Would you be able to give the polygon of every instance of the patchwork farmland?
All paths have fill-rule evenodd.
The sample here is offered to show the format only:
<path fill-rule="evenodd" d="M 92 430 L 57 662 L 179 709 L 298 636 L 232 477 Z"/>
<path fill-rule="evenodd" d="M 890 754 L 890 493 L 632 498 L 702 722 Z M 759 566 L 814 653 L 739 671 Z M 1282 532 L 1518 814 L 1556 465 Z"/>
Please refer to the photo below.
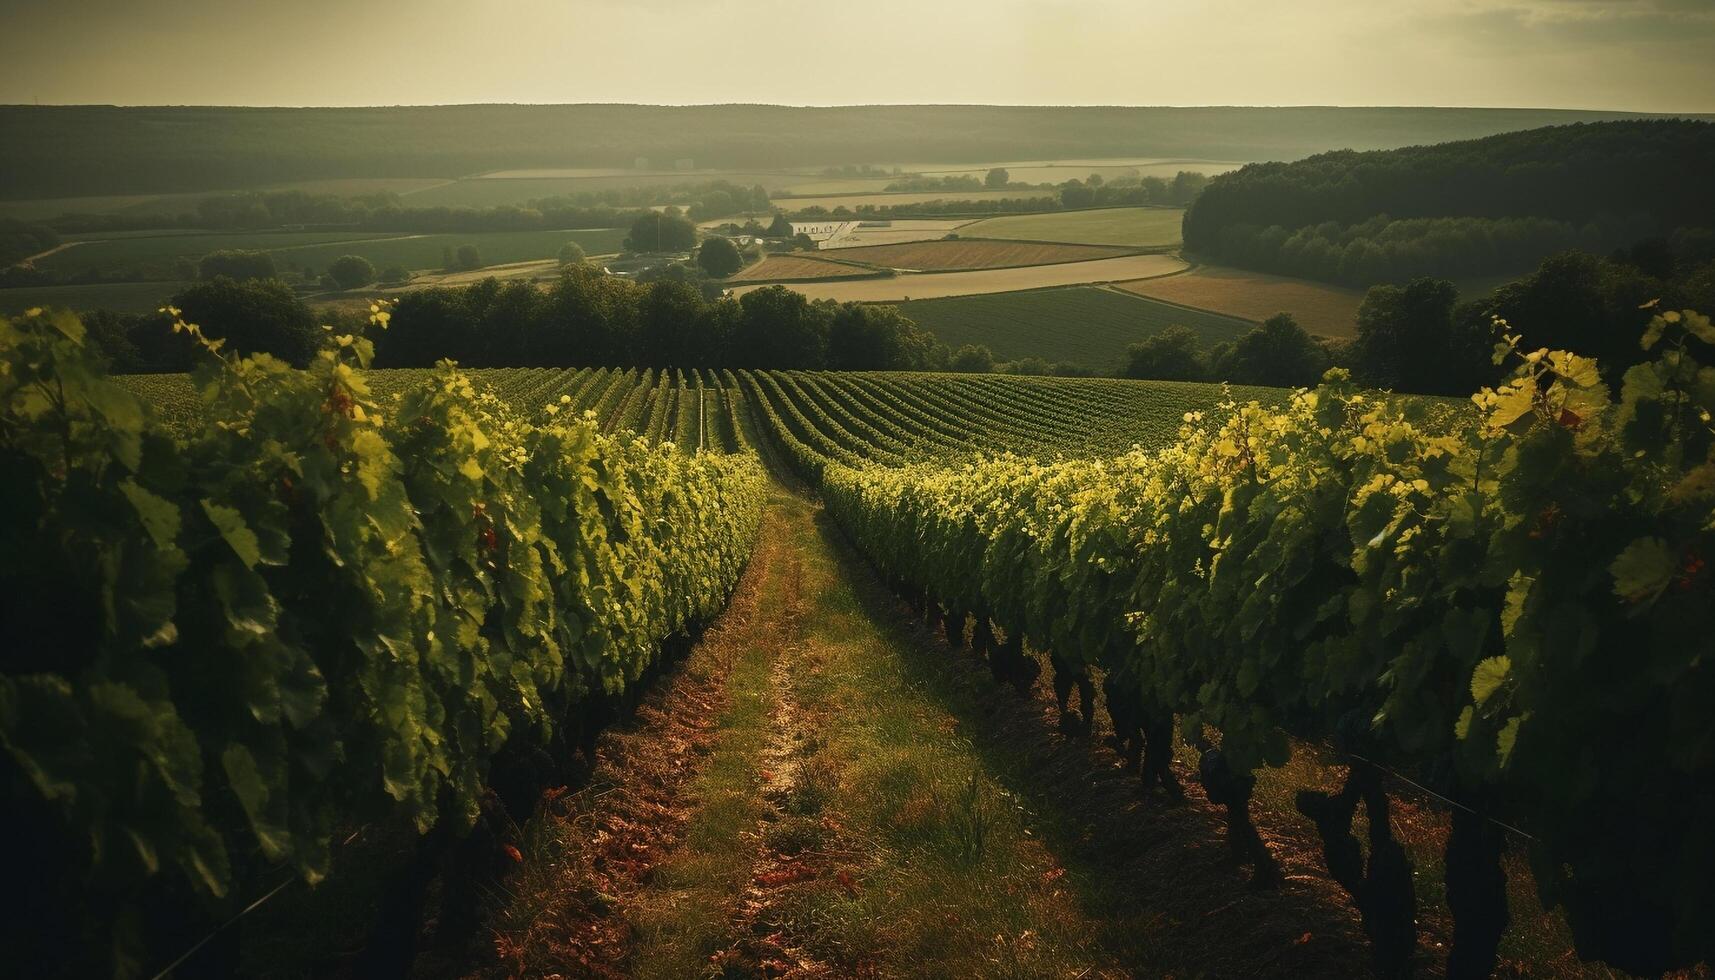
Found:
<path fill-rule="evenodd" d="M 1357 311 L 1363 297 L 1362 291 L 1312 281 L 1216 266 L 1199 266 L 1181 274 L 1118 284 L 1118 288 L 1143 296 L 1258 322 L 1278 312 L 1290 312 L 1306 330 L 1328 337 L 1352 337 Z"/>
<path fill-rule="evenodd" d="M 794 283 L 788 287 L 812 299 L 866 302 L 899 302 L 905 300 L 1004 292 L 1093 283 L 1119 282 L 1175 273 L 1187 268 L 1187 264 L 1175 256 L 1160 254 L 1135 254 L 1109 258 L 1024 267 L 900 275 L 885 279 L 855 281 Z M 737 295 L 758 287 L 749 285 L 734 288 Z"/>
<path fill-rule="evenodd" d="M 1015 242 L 962 238 L 954 240 L 853 247 L 838 250 L 838 259 L 906 272 L 937 272 L 1039 266 L 1111 258 L 1127 254 L 1127 249 L 1037 242 Z"/>
<path fill-rule="evenodd" d="M 1176 208 L 1105 208 L 1078 211 L 1017 215 L 980 220 L 964 227 L 960 234 L 977 237 L 1142 247 L 1174 246 L 1179 243 L 1183 210 Z"/>

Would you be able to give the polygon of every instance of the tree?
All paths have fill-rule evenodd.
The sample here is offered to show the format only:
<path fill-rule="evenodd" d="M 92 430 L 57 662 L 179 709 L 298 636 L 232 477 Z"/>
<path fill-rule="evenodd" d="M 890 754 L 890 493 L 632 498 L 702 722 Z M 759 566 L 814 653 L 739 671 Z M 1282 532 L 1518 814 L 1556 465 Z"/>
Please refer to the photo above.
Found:
<path fill-rule="evenodd" d="M 9 266 L 36 254 L 53 248 L 60 243 L 59 235 L 51 228 L 45 225 L 26 222 L 10 218 L 0 218 L 0 267 Z"/>
<path fill-rule="evenodd" d="M 473 244 L 467 243 L 459 245 L 455 253 L 454 268 L 460 271 L 472 271 L 482 268 L 484 264 L 477 246 Z"/>
<path fill-rule="evenodd" d="M 199 277 L 204 280 L 213 280 L 220 277 L 225 277 L 235 281 L 258 279 L 273 279 L 277 275 L 274 260 L 269 253 L 261 251 L 239 250 L 218 250 L 204 256 L 199 264 Z"/>
<path fill-rule="evenodd" d="M 86 333 L 86 338 L 91 349 L 97 352 L 107 371 L 114 374 L 143 373 L 158 369 L 154 365 L 147 363 L 133 341 L 132 334 L 141 322 L 148 321 L 150 317 L 131 314 L 123 314 L 105 310 L 90 310 L 80 314 Z"/>
<path fill-rule="evenodd" d="M 1664 286 L 1634 267 L 1619 267 L 1582 252 L 1568 252 L 1548 257 L 1534 273 L 1495 290 L 1491 312 L 1506 319 L 1523 337 L 1526 348 L 1551 347 L 1598 358 L 1604 370 L 1622 369 L 1643 358 L 1637 341 L 1654 310 L 1638 310 L 1639 305 L 1653 299 L 1672 300 Z"/>
<path fill-rule="evenodd" d="M 745 261 L 729 238 L 712 237 L 705 240 L 697 251 L 697 263 L 708 274 L 715 277 L 726 277 L 742 268 Z"/>
<path fill-rule="evenodd" d="M 1237 383 L 1278 387 L 1312 386 L 1318 382 L 1329 364 L 1328 354 L 1287 312 L 1271 316 L 1261 325 L 1238 338 L 1229 348 L 1221 350 L 1211 366 L 1216 378 Z"/>
<path fill-rule="evenodd" d="M 704 364 L 703 347 L 698 334 L 702 326 L 703 301 L 697 289 L 685 283 L 662 281 L 648 286 L 639 309 L 638 338 L 639 362 L 646 367 L 694 367 Z"/>
<path fill-rule="evenodd" d="M 631 226 L 629 236 L 623 245 L 628 251 L 649 253 L 688 251 L 696 245 L 696 229 L 694 224 L 675 210 L 664 212 L 650 211 L 638 216 Z"/>
<path fill-rule="evenodd" d="M 380 272 L 379 281 L 389 284 L 396 284 L 408 282 L 412 277 L 411 273 L 405 266 L 396 263 L 387 267 Z"/>
<path fill-rule="evenodd" d="M 859 371 L 870 370 L 921 370 L 931 366 L 936 343 L 932 335 L 918 327 L 896 307 L 845 304 L 833 315 L 828 334 L 827 367 L 831 370 Z"/>
<path fill-rule="evenodd" d="M 794 234 L 793 225 L 787 218 L 784 212 L 776 212 L 772 222 L 767 230 L 766 237 L 773 238 L 787 239 L 792 238 Z"/>
<path fill-rule="evenodd" d="M 185 321 L 198 324 L 208 337 L 226 339 L 229 351 L 245 354 L 268 353 L 299 367 L 306 366 L 323 339 L 312 310 L 285 284 L 275 279 L 236 280 L 223 276 L 206 283 L 196 284 L 173 297 L 171 304 L 181 310 Z"/>
<path fill-rule="evenodd" d="M 1009 374 L 1027 376 L 1050 376 L 1053 372 L 1053 368 L 1050 362 L 1041 357 L 1032 355 L 1009 362 L 1000 365 L 1000 371 Z"/>
<path fill-rule="evenodd" d="M 1357 335 L 1354 345 L 1354 370 L 1363 383 L 1417 393 L 1466 394 L 1492 378 L 1494 371 L 1490 355 L 1493 345 L 1486 317 L 1472 309 L 1457 317 L 1458 293 L 1452 282 L 1422 277 L 1404 286 L 1377 286 L 1368 291 L 1357 315 Z"/>
<path fill-rule="evenodd" d="M 773 284 L 748 293 L 740 299 L 741 315 L 737 324 L 733 344 L 734 363 L 745 367 L 818 369 L 824 366 L 831 312 L 837 306 L 828 300 L 813 304 L 801 294 Z"/>
<path fill-rule="evenodd" d="M 1095 202 L 1095 191 L 1074 178 L 1061 186 L 1060 195 L 1062 205 L 1067 208 L 1084 208 L 1092 206 Z"/>
<path fill-rule="evenodd" d="M 988 373 L 993 372 L 995 364 L 993 353 L 987 346 L 967 344 L 955 351 L 950 358 L 949 367 L 951 371 L 963 373 Z"/>
<path fill-rule="evenodd" d="M 1198 336 L 1190 329 L 1181 325 L 1171 325 L 1140 343 L 1130 345 L 1127 349 L 1127 361 L 1121 372 L 1122 377 L 1137 379 L 1191 381 L 1202 380 L 1207 374 L 1208 368 L 1204 361 Z"/>
<path fill-rule="evenodd" d="M 639 309 L 644 287 L 627 279 L 603 274 L 599 269 L 587 265 L 569 267 L 549 287 L 543 309 L 544 325 L 542 333 L 546 362 L 563 365 L 593 365 L 606 366 L 633 364 L 637 348 Z"/>
<path fill-rule="evenodd" d="M 1006 168 L 997 167 L 989 170 L 985 177 L 984 183 L 986 187 L 991 189 L 1006 188 L 1010 181 L 1010 174 Z"/>
<path fill-rule="evenodd" d="M 573 240 L 562 245 L 558 251 L 557 256 L 558 261 L 561 266 L 583 265 L 588 261 L 585 251 L 581 245 Z"/>
<path fill-rule="evenodd" d="M 353 289 L 373 283 L 376 278 L 375 268 L 366 258 L 354 255 L 346 255 L 335 260 L 328 266 L 328 276 L 342 289 Z"/>

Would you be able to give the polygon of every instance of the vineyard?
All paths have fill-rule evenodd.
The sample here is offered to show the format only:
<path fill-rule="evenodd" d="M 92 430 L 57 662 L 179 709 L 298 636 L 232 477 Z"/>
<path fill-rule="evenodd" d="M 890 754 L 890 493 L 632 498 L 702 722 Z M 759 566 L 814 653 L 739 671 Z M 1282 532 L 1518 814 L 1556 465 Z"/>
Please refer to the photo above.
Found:
<path fill-rule="evenodd" d="M 1156 449 L 1175 437 L 1184 412 L 1210 410 L 1230 396 L 1281 402 L 1283 391 L 1195 383 L 870 372 L 860 373 L 653 369 L 488 368 L 461 372 L 476 389 L 491 395 L 512 412 L 535 423 L 565 417 L 586 418 L 603 433 L 633 432 L 657 443 L 670 441 L 680 448 L 739 454 L 754 445 L 753 411 L 791 419 L 795 434 L 844 459 L 896 463 L 978 450 L 1048 456 L 1118 454 L 1138 445 Z M 162 422 L 182 428 L 198 428 L 205 419 L 195 383 L 188 375 L 132 375 L 114 380 L 151 404 Z M 383 403 L 416 388 L 438 373 L 432 369 L 382 369 L 365 372 L 373 395 Z"/>
<path fill-rule="evenodd" d="M 525 817 L 543 787 L 562 784 L 574 754 L 724 605 L 748 558 L 759 519 L 765 477 L 754 456 L 683 452 L 624 434 L 611 437 L 563 410 L 577 374 L 518 377 L 521 404 L 545 403 L 534 421 L 452 369 L 396 374 L 380 396 L 365 381 L 370 341 L 347 335 L 303 371 L 268 358 L 215 358 L 196 378 L 142 379 L 140 397 L 100 376 L 76 318 L 62 313 L 0 322 L 0 443 L 9 513 L 0 580 L 6 636 L 0 703 L 10 826 L 33 843 L 14 870 L 41 884 L 28 908 L 5 922 L 6 947 L 27 963 L 59 963 L 67 975 L 151 973 L 284 869 L 312 884 L 328 875 L 337 844 L 367 827 L 414 827 L 431 858 L 451 847 L 495 804 Z M 592 410 L 649 432 L 694 437 L 695 389 L 681 376 L 590 375 Z M 200 427 L 166 426 L 153 406 L 201 415 Z M 481 877 L 448 881 L 473 899 Z"/>
<path fill-rule="evenodd" d="M 462 371 L 474 389 L 491 396 L 513 414 L 536 423 L 579 418 L 607 435 L 630 431 L 655 443 L 672 442 L 677 448 L 734 454 L 748 447 L 744 407 L 730 375 L 710 370 L 494 368 Z M 183 429 L 199 427 L 206 418 L 196 385 L 189 375 L 134 375 L 115 378 L 116 383 L 153 405 L 161 422 Z M 374 396 L 383 402 L 403 397 L 440 373 L 434 369 L 396 368 L 367 371 L 365 377 Z"/>
<path fill-rule="evenodd" d="M 1707 658 L 1715 604 L 1705 558 L 1715 550 L 1715 386 L 1701 360 L 1715 340 L 1709 320 L 1691 312 L 1658 315 L 1642 342 L 1658 359 L 1628 371 L 1615 396 L 1587 357 L 1500 346 L 1517 369 L 1505 386 L 1476 395 L 1477 413 L 1428 412 L 1423 403 L 1378 401 L 1338 378 L 1282 402 L 1229 402 L 1210 412 L 1188 406 L 1177 434 L 1120 428 L 1090 447 L 1114 454 L 1129 437 L 1145 446 L 1113 457 L 1044 462 L 1022 456 L 914 463 L 923 450 L 954 452 L 972 427 L 998 435 L 995 447 L 1044 456 L 1073 435 L 1149 411 L 1136 402 L 1100 419 L 992 382 L 890 385 L 792 375 L 745 377 L 775 443 L 814 486 L 853 543 L 954 646 L 970 645 L 1022 693 L 1036 677 L 1025 646 L 1047 653 L 1066 729 L 1090 729 L 1094 678 L 1100 677 L 1115 730 L 1149 785 L 1172 799 L 1184 794 L 1171 766 L 1175 732 L 1200 751 L 1199 776 L 1210 801 L 1228 810 L 1228 844 L 1261 886 L 1277 885 L 1281 873 L 1250 818 L 1257 769 L 1286 764 L 1295 744 L 1324 744 L 1351 762 L 1344 786 L 1300 792 L 1297 808 L 1318 826 L 1329 872 L 1359 908 L 1380 975 L 1408 974 L 1417 948 L 1414 870 L 1392 828 L 1387 776 L 1403 772 L 1453 803 L 1444 877 L 1456 937 L 1445 965 L 1450 976 L 1489 976 L 1508 920 L 1503 828 L 1519 828 L 1544 905 L 1563 909 L 1581 956 L 1647 975 L 1692 965 L 1711 955 L 1715 734 L 1706 706 L 1715 692 Z M 1170 404 L 1158 387 L 1147 390 L 1158 425 Z M 1077 687 L 1082 719 L 1066 710 Z"/>
<path fill-rule="evenodd" d="M 793 589 L 805 560 L 759 529 L 787 491 L 769 485 L 763 460 L 795 469 L 888 590 L 993 676 L 983 696 L 999 703 L 1030 695 L 1046 665 L 1063 742 L 1092 733 L 1098 686 L 1117 748 L 1153 812 L 1187 800 L 1188 778 L 1223 815 L 1225 846 L 1259 892 L 1291 887 L 1254 802 L 1260 775 L 1305 752 L 1337 761 L 1339 777 L 1295 792 L 1327 877 L 1348 896 L 1378 976 L 1422 969 L 1425 903 L 1453 924 L 1435 971 L 1466 978 L 1495 973 L 1520 874 L 1568 931 L 1580 957 L 1644 975 L 1693 966 L 1711 955 L 1715 741 L 1707 651 L 1715 610 L 1706 558 L 1715 548 L 1715 391 L 1706 362 L 1715 327 L 1689 311 L 1659 315 L 1642 341 L 1654 358 L 1609 383 L 1589 358 L 1501 345 L 1511 379 L 1464 402 L 1363 392 L 1336 371 L 1312 391 L 1073 378 L 701 369 L 369 369 L 369 340 L 341 336 L 306 371 L 219 350 L 193 375 L 104 377 L 68 314 L 4 320 L 0 354 L 8 539 L 0 567 L 6 636 L 0 719 L 12 819 L 33 842 L 19 872 L 53 885 L 4 932 L 26 961 L 70 962 L 69 973 L 148 974 L 275 881 L 337 879 L 340 846 L 375 826 L 418 839 L 412 860 L 440 869 L 439 915 L 457 922 L 509 893 L 481 860 L 574 781 L 572 759 L 594 759 L 596 737 L 689 649 L 734 593 L 755 547 Z M 1431 888 L 1397 817 L 1402 785 L 1440 800 L 1450 827 Z M 755 881 L 790 886 L 812 875 L 773 851 Z M 751 610 L 741 630 L 798 629 Z M 862 890 L 847 868 L 826 886 L 852 899 Z M 1041 858 L 1022 830 L 1013 867 Z M 776 779 L 768 755 L 746 793 Z M 982 871 L 961 857 L 945 873 Z"/>

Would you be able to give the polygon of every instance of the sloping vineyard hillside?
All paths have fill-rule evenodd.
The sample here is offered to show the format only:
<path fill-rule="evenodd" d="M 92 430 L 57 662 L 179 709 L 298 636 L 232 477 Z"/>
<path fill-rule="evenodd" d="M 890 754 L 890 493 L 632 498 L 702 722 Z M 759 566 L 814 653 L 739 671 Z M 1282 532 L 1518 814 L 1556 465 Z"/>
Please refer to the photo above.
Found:
<path fill-rule="evenodd" d="M 740 382 L 751 403 L 779 427 L 831 458 L 896 463 L 974 452 L 1007 452 L 1044 457 L 1118 454 L 1135 446 L 1158 447 L 1174 438 L 1186 412 L 1209 410 L 1232 396 L 1278 403 L 1286 394 L 1275 389 L 1249 388 L 1228 389 L 1214 384 L 952 374 L 804 372 L 739 372 Z"/>
<path fill-rule="evenodd" d="M 1657 315 L 1641 343 L 1652 355 L 1611 392 L 1589 357 L 1500 347 L 1516 370 L 1503 386 L 1476 394 L 1477 412 L 1447 412 L 1424 400 L 1375 398 L 1336 374 L 1314 391 L 1212 405 L 1212 393 L 1184 387 L 744 374 L 744 384 L 781 453 L 817 488 L 853 543 L 956 646 L 968 642 L 1023 692 L 1035 679 L 1024 645 L 1049 654 L 1062 713 L 1077 686 L 1087 731 L 1095 670 L 1119 739 L 1139 758 L 1146 785 L 1180 795 L 1170 764 L 1175 730 L 1201 754 L 1200 777 L 1210 800 L 1227 808 L 1232 853 L 1270 887 L 1281 873 L 1250 819 L 1257 770 L 1285 764 L 1299 742 L 1326 743 L 1352 763 L 1344 785 L 1301 792 L 1296 805 L 1319 829 L 1331 876 L 1350 892 L 1372 940 L 1379 974 L 1404 975 L 1417 951 L 1414 871 L 1392 829 L 1385 773 L 1402 773 L 1454 803 L 1444 862 L 1446 898 L 1457 932 L 1446 967 L 1451 976 L 1488 976 L 1508 922 L 1503 827 L 1527 848 L 1543 905 L 1562 909 L 1581 956 L 1647 975 L 1695 964 L 1711 955 L 1715 729 L 1698 704 L 1710 704 L 1715 580 L 1705 566 L 1715 547 L 1715 387 L 1708 363 L 1715 327 L 1690 311 Z M 1001 457 L 959 455 L 978 431 Z M 1353 821 L 1361 802 L 1369 831 L 1366 848 Z"/>
<path fill-rule="evenodd" d="M 0 926 L 7 950 L 25 963 L 61 963 L 65 975 L 149 975 L 277 882 L 327 878 L 338 843 L 372 827 L 420 835 L 416 860 L 433 867 L 497 807 L 523 821 L 544 789 L 564 784 L 577 752 L 726 604 L 750 556 L 764 501 L 766 475 L 754 455 L 679 451 L 664 442 L 604 434 L 572 405 L 608 412 L 639 432 L 691 434 L 692 379 L 673 373 L 519 372 L 497 380 L 521 410 L 454 368 L 396 373 L 370 388 L 368 339 L 344 335 L 301 371 L 272 358 L 227 358 L 208 340 L 209 364 L 193 378 L 106 379 L 76 317 L 59 312 L 0 321 L 0 476 L 9 513 L 0 561 L 0 786 L 10 827 L 30 845 L 7 868 L 36 884 L 30 904 Z M 482 880 L 474 867 L 443 877 L 450 894 L 473 900 Z M 187 413 L 202 424 L 166 426 L 157 413 Z"/>
<path fill-rule="evenodd" d="M 604 434 L 631 431 L 657 443 L 669 441 L 684 449 L 734 453 L 745 451 L 744 435 L 734 420 L 743 409 L 728 387 L 712 370 L 630 369 L 487 368 L 461 372 L 477 390 L 490 393 L 511 410 L 534 422 L 588 417 Z M 120 376 L 116 382 L 151 403 L 163 422 L 182 427 L 196 425 L 204 416 L 191 378 L 186 374 Z M 420 385 L 438 373 L 436 369 L 398 368 L 371 370 L 364 374 L 375 397 L 384 403 Z"/>

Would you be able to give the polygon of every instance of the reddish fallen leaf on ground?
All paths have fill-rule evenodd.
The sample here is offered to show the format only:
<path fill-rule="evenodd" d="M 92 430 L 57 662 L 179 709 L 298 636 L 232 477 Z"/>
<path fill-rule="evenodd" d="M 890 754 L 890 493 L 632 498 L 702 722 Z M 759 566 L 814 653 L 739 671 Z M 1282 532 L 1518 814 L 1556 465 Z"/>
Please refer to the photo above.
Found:
<path fill-rule="evenodd" d="M 802 865 L 794 865 L 771 871 L 762 872 L 756 876 L 756 883 L 763 887 L 775 887 L 800 881 L 813 876 L 813 872 L 808 868 Z"/>
<path fill-rule="evenodd" d="M 555 801 L 568 792 L 570 787 L 563 785 L 555 788 L 544 789 L 542 796 L 544 801 L 549 802 Z"/>
<path fill-rule="evenodd" d="M 858 893 L 858 889 L 854 878 L 848 870 L 843 869 L 838 872 L 836 877 L 839 884 L 850 896 L 855 897 Z"/>
<path fill-rule="evenodd" d="M 504 845 L 504 850 L 509 857 L 515 862 L 522 863 L 523 859 L 523 855 L 517 847 L 510 844 Z"/>
<path fill-rule="evenodd" d="M 1042 877 L 1044 882 L 1053 882 L 1058 880 L 1063 877 L 1065 873 L 1065 869 L 1060 867 L 1056 867 L 1045 872 Z"/>
<path fill-rule="evenodd" d="M 774 775 L 768 770 L 760 770 L 760 777 L 763 783 L 771 783 Z"/>
<path fill-rule="evenodd" d="M 1313 938 L 1313 933 L 1309 932 L 1304 932 L 1295 943 L 1298 945 L 1303 945 L 1309 943 Z"/>

